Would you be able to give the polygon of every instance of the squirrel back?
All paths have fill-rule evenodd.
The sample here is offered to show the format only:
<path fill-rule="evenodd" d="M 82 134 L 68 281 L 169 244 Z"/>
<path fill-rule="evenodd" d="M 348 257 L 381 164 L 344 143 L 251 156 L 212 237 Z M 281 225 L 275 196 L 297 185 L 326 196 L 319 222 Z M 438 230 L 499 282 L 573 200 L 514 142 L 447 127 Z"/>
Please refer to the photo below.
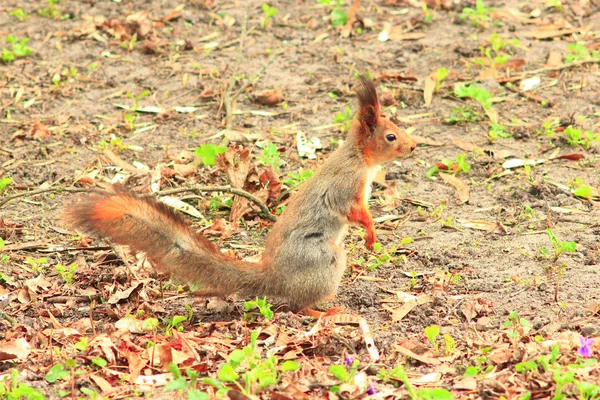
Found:
<path fill-rule="evenodd" d="M 257 263 L 240 261 L 224 255 L 208 240 L 191 229 L 182 216 L 154 198 L 135 194 L 119 186 L 114 186 L 114 192 L 90 196 L 69 207 L 65 214 L 68 222 L 88 233 L 107 238 L 114 242 L 130 246 L 133 251 L 143 250 L 158 270 L 169 273 L 179 280 L 207 286 L 204 294 L 221 296 L 237 293 L 250 296 L 271 296 L 283 299 L 295 310 L 307 308 L 335 294 L 346 267 L 346 257 L 342 242 L 348 224 L 358 224 L 366 229 L 366 247 L 372 248 L 376 240 L 374 224 L 368 208 L 368 199 L 375 168 L 382 163 L 409 155 L 416 146 L 408 134 L 382 115 L 374 85 L 369 79 L 361 78 L 358 86 L 359 112 L 343 145 L 334 152 L 315 175 L 301 186 L 273 227 L 267 239 L 261 261 Z"/>

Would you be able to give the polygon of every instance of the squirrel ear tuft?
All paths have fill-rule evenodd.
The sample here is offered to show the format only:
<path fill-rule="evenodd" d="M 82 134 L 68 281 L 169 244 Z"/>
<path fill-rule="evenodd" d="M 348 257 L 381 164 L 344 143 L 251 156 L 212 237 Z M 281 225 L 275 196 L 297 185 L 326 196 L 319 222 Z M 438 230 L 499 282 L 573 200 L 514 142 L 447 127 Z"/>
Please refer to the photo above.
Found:
<path fill-rule="evenodd" d="M 364 75 L 360 75 L 356 88 L 359 104 L 359 120 L 364 124 L 370 128 L 374 128 L 378 121 L 380 116 L 380 107 L 378 102 L 376 90 L 373 81 L 369 79 Z"/>

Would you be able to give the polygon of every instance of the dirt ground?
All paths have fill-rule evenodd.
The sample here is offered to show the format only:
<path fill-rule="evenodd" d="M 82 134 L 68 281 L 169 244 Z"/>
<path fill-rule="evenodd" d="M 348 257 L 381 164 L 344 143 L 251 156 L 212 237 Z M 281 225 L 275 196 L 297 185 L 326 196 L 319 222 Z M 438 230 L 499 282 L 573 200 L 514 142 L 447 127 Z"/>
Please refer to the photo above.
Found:
<path fill-rule="evenodd" d="M 260 343 L 271 356 L 298 360 L 302 368 L 262 391 L 250 391 L 264 398 L 366 398 L 365 386 L 349 380 L 346 394 L 327 391 L 340 383 L 328 370 L 352 353 L 361 361 L 359 370 L 380 397 L 415 398 L 400 378 L 384 379 L 377 372 L 402 364 L 417 388 L 446 388 L 457 398 L 552 398 L 558 384 L 547 371 L 516 373 L 514 365 L 549 351 L 539 343 L 571 339 L 560 351 L 566 366 L 577 356 L 578 336 L 600 337 L 599 209 L 596 188 L 600 187 L 598 141 L 568 143 L 568 126 L 600 136 L 600 5 L 594 1 L 535 2 L 485 1 L 487 19 L 477 27 L 462 8 L 476 6 L 469 1 L 431 2 L 425 12 L 418 1 L 383 0 L 361 1 L 352 27 L 332 27 L 330 15 L 337 1 L 291 0 L 268 3 L 278 11 L 265 25 L 263 2 L 219 0 L 161 1 L 63 1 L 57 3 L 5 0 L 0 7 L 0 37 L 28 38 L 32 53 L 0 64 L 0 177 L 13 179 L 0 195 L 0 200 L 31 190 L 55 188 L 43 194 L 19 197 L 0 206 L 0 257 L 0 338 L 7 347 L 24 338 L 28 349 L 11 352 L 2 346 L 0 377 L 18 369 L 20 381 L 41 391 L 47 398 L 92 396 L 82 386 L 109 398 L 172 398 L 159 382 L 141 384 L 138 376 L 166 376 L 168 362 L 152 364 L 146 353 L 148 343 L 191 343 L 196 359 L 178 358 L 182 372 L 187 366 L 213 378 L 232 349 L 248 345 L 251 331 L 261 329 Z M 160 189 L 231 184 L 222 168 L 185 161 L 198 145 L 223 143 L 228 111 L 222 102 L 227 93 L 243 90 L 232 106 L 230 141 L 248 148 L 258 175 L 265 169 L 257 141 L 275 142 L 282 162 L 278 177 L 317 167 L 344 137 L 345 109 L 357 110 L 352 87 L 361 71 L 374 77 L 387 116 L 412 133 L 420 144 L 411 157 L 385 166 L 385 178 L 374 184 L 371 205 L 382 249 L 370 253 L 362 243 L 363 228 L 351 228 L 346 240 L 349 267 L 336 298 L 320 308 L 343 307 L 342 313 L 365 318 L 381 357 L 375 361 L 363 342 L 369 336 L 355 323 L 319 321 L 280 310 L 274 301 L 275 319 L 245 320 L 244 299 L 208 300 L 189 295 L 187 287 L 158 280 L 142 257 L 130 255 L 101 241 L 85 240 L 61 221 L 62 208 L 76 197 L 75 188 L 104 187 L 120 176 L 131 186 L 148 193 L 151 182 L 160 182 Z M 188 220 L 220 244 L 244 257 L 259 255 L 272 222 L 250 211 L 235 229 L 227 207 L 211 205 L 211 198 L 231 199 L 231 193 L 177 194 L 204 216 Z M 188 317 L 177 334 L 117 329 L 126 315 L 164 320 L 180 314 Z M 470 172 L 452 174 L 470 189 L 467 202 L 440 175 L 426 176 L 431 167 L 466 153 Z M 432 324 L 456 340 L 456 352 L 435 353 L 424 332 Z M 485 109 L 474 99 L 457 96 L 456 85 L 474 83 L 493 95 L 491 108 Z M 314 161 L 298 155 L 297 133 L 322 140 Z M 443 67 L 449 73 L 426 105 L 428 76 Z M 50 367 L 76 359 L 68 375 L 52 383 L 47 378 Z M 562 242 L 576 242 L 576 249 L 555 256 L 547 228 Z M 278 88 L 283 98 L 274 105 L 261 104 L 261 93 Z M 598 367 L 589 367 L 579 380 L 600 385 Z M 56 267 L 77 264 L 73 283 L 67 283 Z M 503 168 L 506 160 L 544 160 L 529 167 Z M 509 334 L 512 311 L 521 318 L 518 341 Z M 493 116 L 509 137 L 489 137 Z M 582 182 L 592 188 L 591 200 L 572 192 Z M 462 374 L 469 365 L 481 368 L 473 381 Z M 421 300 L 404 315 L 406 294 Z M 102 369 L 90 361 L 101 354 L 110 364 Z M 84 350 L 74 347 L 84 336 L 93 344 Z M 506 42 L 493 50 L 494 32 Z M 503 351 L 506 359 L 488 357 L 491 351 Z M 338 9 L 349 12 L 351 4 L 342 1 Z M 590 50 L 587 59 L 573 45 Z M 269 199 L 267 206 L 276 210 L 280 203 Z M 199 384 L 198 389 L 212 393 L 209 385 Z M 493 57 L 509 57 L 506 65 Z M 458 122 L 448 120 L 462 112 Z"/>

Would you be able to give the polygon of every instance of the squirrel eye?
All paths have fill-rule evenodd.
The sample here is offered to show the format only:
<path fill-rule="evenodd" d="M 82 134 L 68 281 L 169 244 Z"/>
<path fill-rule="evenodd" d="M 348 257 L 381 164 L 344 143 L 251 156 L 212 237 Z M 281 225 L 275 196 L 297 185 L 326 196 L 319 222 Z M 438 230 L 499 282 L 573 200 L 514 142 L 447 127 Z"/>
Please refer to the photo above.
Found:
<path fill-rule="evenodd" d="M 396 140 L 397 139 L 396 135 L 392 134 L 388 134 L 386 135 L 386 139 L 388 142 L 392 142 Z"/>

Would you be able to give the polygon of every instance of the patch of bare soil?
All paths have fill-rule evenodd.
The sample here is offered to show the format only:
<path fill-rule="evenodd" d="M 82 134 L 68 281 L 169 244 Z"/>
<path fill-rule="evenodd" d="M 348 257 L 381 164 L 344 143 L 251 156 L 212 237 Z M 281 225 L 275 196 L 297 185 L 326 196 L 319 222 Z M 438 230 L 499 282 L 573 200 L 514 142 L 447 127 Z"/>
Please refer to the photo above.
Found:
<path fill-rule="evenodd" d="M 230 398 L 471 398 L 596 398 L 600 397 L 599 341 L 600 333 L 599 214 L 600 82 L 600 12 L 595 1 L 362 1 L 357 8 L 345 0 L 292 0 L 273 2 L 219 0 L 161 1 L 3 1 L 0 10 L 0 35 L 3 49 L 0 76 L 0 355 L 0 393 L 7 398 L 125 398 L 205 398 L 230 392 Z M 386 115 L 413 135 L 420 145 L 410 158 L 387 165 L 374 184 L 371 206 L 381 247 L 365 250 L 363 228 L 351 228 L 346 240 L 349 267 L 337 296 L 320 308 L 343 307 L 343 312 L 319 320 L 291 313 L 275 302 L 273 320 L 245 308 L 245 299 L 205 299 L 187 292 L 197 289 L 156 275 L 146 258 L 80 235 L 61 221 L 62 210 L 78 194 L 119 181 L 146 193 L 196 186 L 231 186 L 251 190 L 261 201 L 256 205 L 225 190 L 172 193 L 191 207 L 189 222 L 222 247 L 244 258 L 259 255 L 272 222 L 259 207 L 266 206 L 276 214 L 303 181 L 340 144 L 356 109 L 353 86 L 362 71 L 374 77 Z M 211 165 L 214 148 L 201 145 L 227 146 L 231 164 Z M 318 139 L 322 146 L 304 155 L 302 145 Z M 248 167 L 247 175 L 230 173 L 239 161 Z M 333 27 L 345 15 L 351 22 Z"/>

